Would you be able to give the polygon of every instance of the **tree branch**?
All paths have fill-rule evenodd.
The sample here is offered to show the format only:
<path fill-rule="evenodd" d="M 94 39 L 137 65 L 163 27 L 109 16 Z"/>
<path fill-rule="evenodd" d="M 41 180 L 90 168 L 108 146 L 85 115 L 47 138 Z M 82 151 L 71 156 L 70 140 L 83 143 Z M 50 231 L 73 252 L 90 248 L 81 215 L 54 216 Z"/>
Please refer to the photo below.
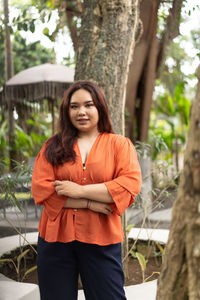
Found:
<path fill-rule="evenodd" d="M 181 17 L 181 10 L 183 3 L 184 0 L 173 0 L 173 5 L 171 9 L 169 10 L 169 14 L 167 18 L 165 30 L 163 32 L 162 37 L 159 44 L 159 48 L 157 60 L 157 78 L 159 78 L 160 74 L 160 68 L 165 58 L 166 54 L 166 49 L 167 47 L 173 39 L 179 35 L 179 28 Z"/>
<path fill-rule="evenodd" d="M 65 5 L 65 11 L 67 18 L 67 23 L 70 33 L 73 44 L 74 50 L 76 52 L 78 48 L 78 34 L 76 25 L 73 19 L 74 16 L 81 17 L 82 11 L 82 3 L 78 0 L 76 2 L 76 6 L 74 6 L 70 0 L 66 0 Z"/>

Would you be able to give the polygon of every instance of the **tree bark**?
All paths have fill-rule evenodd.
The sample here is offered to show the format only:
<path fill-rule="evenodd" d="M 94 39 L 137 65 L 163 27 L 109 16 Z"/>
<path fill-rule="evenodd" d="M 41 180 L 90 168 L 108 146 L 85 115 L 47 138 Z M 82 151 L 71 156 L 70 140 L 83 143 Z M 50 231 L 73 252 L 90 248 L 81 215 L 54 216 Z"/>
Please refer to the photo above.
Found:
<path fill-rule="evenodd" d="M 82 24 L 80 33 L 75 74 L 75 80 L 82 80 L 86 79 L 97 83 L 103 90 L 107 100 L 113 126 L 116 133 L 124 134 L 124 119 L 125 97 L 129 66 L 131 58 L 133 54 L 135 43 L 136 30 L 139 22 L 139 0 L 89 0 L 85 0 L 83 6 Z M 123 245 L 122 252 L 124 258 L 128 252 L 128 245 L 126 235 L 126 213 L 122 217 L 122 222 L 124 230 L 125 239 Z M 124 265 L 125 276 L 127 276 L 127 260 L 125 260 Z"/>
<path fill-rule="evenodd" d="M 163 260 L 162 268 L 158 283 L 157 300 L 187 300 L 185 299 L 195 300 L 200 299 L 200 234 L 200 177 L 200 66 L 198 72 L 198 78 L 199 80 L 196 98 L 192 105 L 190 128 L 184 161 L 184 167 L 181 178 L 177 197 L 174 204 L 173 209 L 172 219 L 169 237 L 166 247 L 166 251 Z"/>
<path fill-rule="evenodd" d="M 104 91 L 108 104 L 115 132 L 124 134 L 124 117 L 125 95 L 129 64 L 131 60 L 135 42 L 135 35 L 139 19 L 138 8 L 139 0 L 122 0 L 116 1 L 112 0 L 108 1 L 104 0 L 84 0 L 82 21 L 77 58 L 77 62 L 75 74 L 75 80 L 84 79 L 95 81 Z"/>

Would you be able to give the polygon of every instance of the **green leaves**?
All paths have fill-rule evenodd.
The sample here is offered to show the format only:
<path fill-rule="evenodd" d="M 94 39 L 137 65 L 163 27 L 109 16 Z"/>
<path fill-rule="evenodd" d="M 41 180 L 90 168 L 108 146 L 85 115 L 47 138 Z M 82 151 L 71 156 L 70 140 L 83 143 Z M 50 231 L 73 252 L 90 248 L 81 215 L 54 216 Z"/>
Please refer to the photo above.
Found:
<path fill-rule="evenodd" d="M 32 20 L 30 24 L 29 28 L 32 33 L 35 32 L 35 20 Z"/>
<path fill-rule="evenodd" d="M 1 259 L 0 260 L 0 264 L 11 263 L 12 263 L 14 267 L 17 274 L 18 281 L 23 281 L 26 276 L 37 269 L 37 266 L 34 266 L 27 270 L 25 272 L 23 276 L 21 274 L 21 265 L 22 259 L 26 259 L 26 255 L 29 253 L 30 249 L 26 249 L 18 255 L 16 259 L 9 258 Z M 15 262 L 16 260 L 16 264 Z"/>
<path fill-rule="evenodd" d="M 0 259 L 0 264 L 2 264 L 6 262 L 13 262 L 13 260 L 8 258 L 9 259 Z"/>
<path fill-rule="evenodd" d="M 140 265 L 142 273 L 143 282 L 145 282 L 145 275 L 146 267 L 148 260 L 146 260 L 143 254 L 139 252 L 137 252 L 133 250 L 130 253 L 135 259 L 136 257 Z"/>
<path fill-rule="evenodd" d="M 29 157 L 32 152 L 33 146 L 33 142 L 30 136 L 24 132 L 22 128 L 20 126 L 16 125 L 15 136 L 16 136 L 16 140 L 15 145 L 16 149 L 20 149 L 21 152 L 27 157 Z"/>
<path fill-rule="evenodd" d="M 33 267 L 27 270 L 24 275 L 22 281 L 23 281 L 25 277 L 37 269 L 37 266 L 33 266 Z"/>
<path fill-rule="evenodd" d="M 49 37 L 49 30 L 46 26 L 43 30 L 43 34 Z"/>
<path fill-rule="evenodd" d="M 20 163 L 18 162 L 14 162 L 16 163 L 15 172 L 14 174 L 8 174 L 3 176 L 3 168 L 2 166 L 0 177 L 1 175 L 0 188 L 0 198 L 6 202 L 8 204 L 14 205 L 15 206 L 22 212 L 23 212 L 22 203 L 21 205 L 21 200 L 25 201 L 31 197 L 30 192 L 30 185 L 32 174 L 32 168 L 28 166 L 25 162 Z M 17 193 L 16 192 L 17 188 L 22 190 L 27 191 L 25 195 L 21 195 Z"/>
<path fill-rule="evenodd" d="M 150 132 L 152 148 L 153 148 L 153 159 L 155 159 L 160 151 L 162 144 L 162 148 L 169 149 L 173 152 L 175 145 L 183 145 L 186 139 L 186 135 L 189 127 L 189 119 L 191 103 L 190 100 L 185 97 L 185 82 L 179 82 L 176 87 L 173 97 L 168 93 L 166 92 L 162 95 L 158 97 L 156 101 L 154 106 L 154 110 L 152 113 L 153 119 Z"/>
<path fill-rule="evenodd" d="M 145 258 L 141 253 L 137 252 L 136 251 L 136 256 L 138 260 L 143 273 L 145 272 L 146 268 L 146 266 L 147 262 Z"/>
<path fill-rule="evenodd" d="M 23 258 L 24 258 L 26 254 L 31 250 L 29 249 L 26 250 L 20 254 L 17 258 L 18 269 L 19 269 L 20 263 L 22 259 Z"/>
<path fill-rule="evenodd" d="M 134 224 L 130 224 L 126 227 L 126 230 L 127 236 L 131 230 L 134 226 Z"/>

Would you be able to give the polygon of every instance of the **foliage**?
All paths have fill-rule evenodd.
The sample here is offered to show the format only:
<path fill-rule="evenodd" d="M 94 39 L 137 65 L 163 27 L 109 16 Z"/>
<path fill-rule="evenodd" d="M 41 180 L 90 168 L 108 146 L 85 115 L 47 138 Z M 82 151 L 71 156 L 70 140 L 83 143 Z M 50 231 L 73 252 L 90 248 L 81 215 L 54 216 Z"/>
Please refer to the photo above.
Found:
<path fill-rule="evenodd" d="M 162 70 L 160 74 L 160 79 L 156 81 L 157 86 L 158 86 L 162 85 L 167 92 L 171 95 L 173 95 L 175 91 L 177 85 L 181 82 L 186 82 L 187 78 L 191 78 L 183 72 L 182 67 L 186 61 L 190 63 L 192 62 L 192 57 L 188 56 L 186 52 L 181 45 L 185 40 L 187 38 L 181 37 L 179 38 L 178 38 L 169 45 L 166 50 L 166 58 L 165 62 L 162 67 Z"/>
<path fill-rule="evenodd" d="M 35 146 L 31 148 L 31 156 L 36 156 L 44 143 L 51 135 L 52 131 L 51 124 L 51 120 L 50 115 L 43 112 L 39 112 L 37 113 L 32 113 L 32 114 L 28 120 L 26 122 L 28 126 L 28 133 L 32 141 L 32 144 Z"/>
<path fill-rule="evenodd" d="M 131 249 L 130 254 L 134 259 L 137 259 L 141 269 L 142 275 L 142 279 L 143 283 L 149 280 L 153 275 L 158 274 L 160 273 L 158 272 L 151 272 L 153 273 L 149 276 L 145 278 L 145 274 L 147 266 L 148 261 L 149 260 L 145 258 L 145 255 L 144 255 L 140 252 L 136 250 L 137 251 L 133 250 L 132 250 Z M 150 247 L 151 249 L 151 245 L 149 244 L 148 243 L 147 248 Z M 162 249 L 164 248 L 161 245 Z M 155 255 L 156 257 L 156 252 Z"/>
<path fill-rule="evenodd" d="M 184 146 L 189 126 L 189 119 L 191 102 L 184 96 L 185 92 L 185 83 L 181 82 L 177 84 L 173 97 L 172 98 L 168 92 L 166 92 L 158 96 L 154 102 L 150 127 L 150 140 L 155 137 L 161 140 L 167 147 L 171 152 L 171 156 L 175 150 L 176 145 L 180 146 Z M 153 159 L 155 159 L 158 154 L 157 147 L 154 147 Z"/>
<path fill-rule="evenodd" d="M 22 37 L 18 31 L 14 33 L 13 46 L 13 54 L 14 70 L 14 74 L 15 74 L 21 71 L 30 67 L 46 63 L 48 62 L 55 63 L 55 54 L 53 50 L 44 47 L 40 44 L 40 40 L 33 43 L 27 43 L 26 39 Z M 1 40 L 0 47 L 0 86 L 2 86 L 4 82 L 5 74 L 5 67 L 4 63 L 5 57 L 4 48 L 4 40 L 2 35 L 0 33 L 0 42 Z"/>
<path fill-rule="evenodd" d="M 140 254 L 142 253 L 136 252 L 132 250 L 131 253 L 131 255 L 135 258 L 137 258 L 141 268 L 142 272 L 143 283 L 144 281 L 145 283 L 145 274 L 146 266 L 148 261 L 145 259 L 144 255 Z"/>
<path fill-rule="evenodd" d="M 191 30 L 191 36 L 193 43 L 195 50 L 196 48 L 197 53 L 196 55 L 200 57 L 200 49 L 199 51 L 200 47 L 200 29 L 196 30 L 198 29 L 194 30 Z"/>
<path fill-rule="evenodd" d="M 48 49 L 41 45 L 39 40 L 33 43 L 28 44 L 24 38 L 17 32 L 15 33 L 15 38 L 13 44 L 14 65 L 15 73 L 17 73 L 24 69 L 34 66 L 46 63 L 48 62 L 55 63 L 55 54 L 54 50 Z"/>
<path fill-rule="evenodd" d="M 29 119 L 26 120 L 26 131 L 16 123 L 15 128 L 15 149 L 20 161 L 22 158 L 26 160 L 32 156 L 36 156 L 44 143 L 51 135 L 52 128 L 51 127 L 51 118 L 49 114 L 44 112 L 39 112 L 37 113 L 35 112 L 29 115 Z M 4 169 L 6 170 L 9 163 L 8 158 L 8 132 L 7 119 L 2 124 L 0 131 L 0 152 L 1 158 L 4 162 Z"/>
<path fill-rule="evenodd" d="M 18 163 L 20 162 L 15 162 L 16 166 L 14 170 L 14 173 L 4 175 L 5 166 L 5 162 L 1 160 L 0 163 L 0 190 L 1 200 L 2 198 L 2 194 L 5 204 L 13 205 L 17 207 L 21 211 L 23 211 L 22 206 L 20 200 L 21 199 L 17 197 L 16 192 L 19 191 L 23 191 L 28 193 L 29 194 L 29 198 L 31 197 L 30 192 L 30 184 L 32 176 L 32 167 L 28 166 L 26 162 Z"/>
<path fill-rule="evenodd" d="M 55 1 L 53 0 L 37 0 L 27 1 L 26 3 L 22 3 L 18 0 L 19 1 L 12 1 L 11 6 L 15 11 L 15 17 L 10 20 L 10 27 L 11 33 L 15 30 L 28 32 L 29 31 L 34 33 L 37 26 L 42 24 L 43 30 L 43 34 L 49 38 L 53 42 L 55 41 L 58 34 L 60 32 L 67 27 L 66 16 L 66 6 L 74 13 L 71 20 L 78 30 L 79 26 L 79 22 L 76 15 L 81 13 L 78 9 L 76 1 L 67 1 L 68 3 L 62 0 Z M 49 27 L 49 22 L 53 20 L 54 24 L 54 29 Z M 0 29 L 2 32 L 4 27 L 2 22 L 0 25 Z"/>
<path fill-rule="evenodd" d="M 17 151 L 18 149 L 18 153 L 20 153 L 24 155 L 25 157 L 29 157 L 32 153 L 32 149 L 34 148 L 33 142 L 30 136 L 24 132 L 22 128 L 17 125 L 16 124 L 15 134 L 16 138 L 15 145 Z"/>
<path fill-rule="evenodd" d="M 151 154 L 151 148 L 152 148 L 150 144 L 138 141 L 136 141 L 135 144 L 135 148 L 139 159 L 143 158 L 147 156 L 150 156 Z"/>
<path fill-rule="evenodd" d="M 81 1 L 73 1 L 53 0 L 32 0 L 32 6 L 36 7 L 40 16 L 41 21 L 45 24 L 45 15 L 46 16 L 48 16 L 48 21 L 50 21 L 52 14 L 53 10 L 55 12 L 56 10 L 58 17 L 56 23 L 55 29 L 50 33 L 48 26 L 48 22 L 46 22 L 47 23 L 47 27 L 44 28 L 43 33 L 45 35 L 52 41 L 55 41 L 57 34 L 65 28 L 67 27 L 67 24 L 66 11 L 69 10 L 72 18 L 70 22 L 76 29 L 77 33 L 79 32 L 80 26 L 80 17 L 79 19 L 80 13 Z"/>
<path fill-rule="evenodd" d="M 6 147 L 6 139 L 5 137 L 7 133 L 7 120 L 1 122 L 0 133 L 0 152 L 4 157 L 3 153 L 4 154 Z"/>
<path fill-rule="evenodd" d="M 152 133 L 150 141 L 150 143 L 146 143 L 138 141 L 135 142 L 135 146 L 137 153 L 139 159 L 146 158 L 144 157 L 151 156 L 151 157 L 154 161 L 156 157 L 158 153 L 159 153 L 163 150 L 168 150 L 167 144 L 165 142 L 162 136 L 160 135 L 156 135 L 153 133 Z"/>
<path fill-rule="evenodd" d="M 23 258 L 25 261 L 25 256 L 27 255 L 30 250 L 31 249 L 26 249 L 17 256 L 16 261 L 12 258 L 1 258 L 0 261 L 0 265 L 6 263 L 12 263 L 15 269 L 17 276 L 17 280 L 19 281 L 23 281 L 27 275 L 36 270 L 37 268 L 37 266 L 33 266 L 33 267 L 29 269 L 24 272 L 23 277 L 21 274 L 21 265 Z"/>

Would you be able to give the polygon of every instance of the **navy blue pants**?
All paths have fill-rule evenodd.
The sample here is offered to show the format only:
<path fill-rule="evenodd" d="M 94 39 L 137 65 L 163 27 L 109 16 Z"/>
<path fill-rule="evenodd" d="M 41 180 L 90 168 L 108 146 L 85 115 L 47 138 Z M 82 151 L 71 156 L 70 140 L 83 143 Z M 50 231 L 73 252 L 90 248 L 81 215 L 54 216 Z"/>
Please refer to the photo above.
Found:
<path fill-rule="evenodd" d="M 106 246 L 101 246 L 93 244 L 82 243 L 78 241 L 75 241 L 67 243 L 59 243 L 61 242 L 50 243 L 39 237 L 38 242 L 38 257 L 37 261 L 38 269 L 38 276 L 41 298 L 41 300 L 77 300 L 78 288 L 78 274 L 80 274 L 86 300 L 126 300 L 126 298 L 123 286 L 124 282 L 124 277 L 121 260 L 121 244 L 114 244 Z"/>

